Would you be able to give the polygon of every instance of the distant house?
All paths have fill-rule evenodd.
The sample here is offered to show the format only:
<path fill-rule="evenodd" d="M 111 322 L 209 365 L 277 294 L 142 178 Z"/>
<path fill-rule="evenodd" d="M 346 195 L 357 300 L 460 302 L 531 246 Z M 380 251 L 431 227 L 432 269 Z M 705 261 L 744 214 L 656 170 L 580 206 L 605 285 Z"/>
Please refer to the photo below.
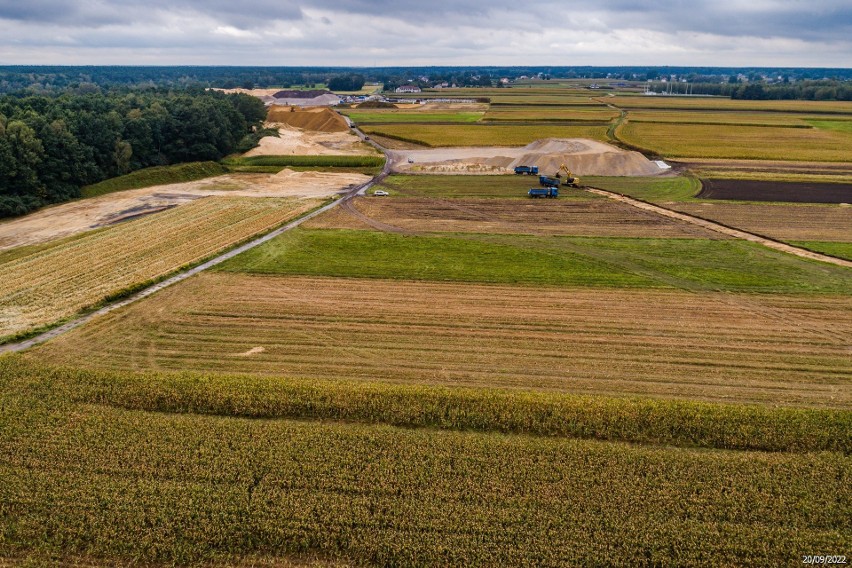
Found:
<path fill-rule="evenodd" d="M 397 93 L 419 93 L 422 91 L 419 87 L 412 85 L 404 85 L 399 87 L 394 91 Z"/>

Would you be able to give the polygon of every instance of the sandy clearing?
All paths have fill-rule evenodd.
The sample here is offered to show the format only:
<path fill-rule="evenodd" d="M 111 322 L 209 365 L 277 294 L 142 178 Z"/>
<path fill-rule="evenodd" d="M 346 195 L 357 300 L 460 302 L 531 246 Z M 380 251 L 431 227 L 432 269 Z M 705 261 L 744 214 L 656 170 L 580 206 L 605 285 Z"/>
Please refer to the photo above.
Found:
<path fill-rule="evenodd" d="M 360 174 L 347 173 L 297 172 L 287 169 L 277 174 L 230 174 L 186 183 L 170 184 L 113 193 L 93 198 L 75 201 L 46 208 L 26 216 L 0 223 L 0 250 L 26 245 L 32 245 L 106 226 L 135 217 L 156 212 L 208 196 L 277 197 L 326 198 L 368 181 L 371 177 Z"/>
<path fill-rule="evenodd" d="M 309 131 L 279 123 L 267 123 L 267 127 L 273 128 L 278 127 L 279 137 L 265 137 L 260 140 L 259 146 L 247 152 L 244 156 L 295 155 L 375 155 L 376 151 L 370 146 L 362 142 L 354 133 L 346 132 L 325 132 Z"/>
<path fill-rule="evenodd" d="M 522 147 L 481 147 L 443 148 L 423 150 L 394 150 L 389 152 L 392 163 L 392 171 L 403 173 L 426 173 L 441 174 L 446 173 L 505 174 L 513 172 L 513 168 L 519 165 L 538 166 L 542 174 L 553 175 L 564 162 L 576 175 L 643 176 L 658 175 L 663 171 L 640 153 L 622 150 L 604 143 L 586 139 L 564 139 L 550 138 L 536 141 Z"/>

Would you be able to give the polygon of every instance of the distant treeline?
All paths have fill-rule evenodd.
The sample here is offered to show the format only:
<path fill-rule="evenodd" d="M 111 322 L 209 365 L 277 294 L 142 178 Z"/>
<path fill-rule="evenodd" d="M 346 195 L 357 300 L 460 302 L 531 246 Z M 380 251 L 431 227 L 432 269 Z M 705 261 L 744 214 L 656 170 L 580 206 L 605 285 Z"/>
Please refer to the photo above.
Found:
<path fill-rule="evenodd" d="M 687 79 L 692 83 L 723 83 L 732 77 L 745 76 L 755 81 L 764 77 L 784 77 L 796 81 L 830 79 L 840 81 L 852 81 L 852 69 L 822 68 L 704 67 L 632 66 L 570 66 L 386 67 L 354 68 L 336 67 L 138 66 L 0 66 L 0 93 L 27 91 L 33 94 L 55 93 L 67 90 L 88 91 L 119 86 L 139 88 L 196 86 L 230 88 L 240 87 L 285 88 L 298 85 L 329 84 L 332 80 L 360 75 L 368 82 L 399 85 L 417 82 L 424 84 L 444 82 L 460 85 L 485 86 L 502 78 L 516 79 L 522 77 L 588 79 L 612 79 L 632 81 L 655 80 L 674 76 Z"/>
<path fill-rule="evenodd" d="M 759 83 L 695 83 L 688 86 L 676 83 L 673 87 L 675 93 L 683 93 L 688 88 L 690 93 L 697 94 L 727 96 L 733 99 L 754 100 L 812 100 L 835 101 L 852 101 L 852 83 L 826 80 L 818 81 L 803 81 L 792 83 L 763 84 Z M 654 88 L 658 90 L 665 90 L 667 86 L 663 84 L 655 84 Z"/>
<path fill-rule="evenodd" d="M 153 90 L 148 92 L 96 94 L 66 94 L 56 97 L 37 96 L 0 98 L 0 217 L 21 215 L 42 206 L 78 197 L 81 187 L 145 167 L 192 161 L 217 160 L 234 151 L 253 129 L 262 123 L 266 113 L 262 101 L 247 95 L 228 95 L 200 90 L 175 92 Z"/>
<path fill-rule="evenodd" d="M 332 91 L 360 91 L 366 82 L 365 76 L 358 74 L 352 74 L 350 75 L 341 75 L 330 78 L 327 83 L 328 89 Z"/>

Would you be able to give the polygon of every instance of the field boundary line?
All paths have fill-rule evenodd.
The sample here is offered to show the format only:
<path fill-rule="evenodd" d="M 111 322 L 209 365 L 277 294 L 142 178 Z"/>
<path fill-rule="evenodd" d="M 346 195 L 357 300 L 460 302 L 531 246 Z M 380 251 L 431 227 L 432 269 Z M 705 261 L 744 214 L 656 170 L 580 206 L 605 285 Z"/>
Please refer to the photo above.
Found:
<path fill-rule="evenodd" d="M 615 192 L 591 187 L 584 188 L 591 193 L 607 197 L 646 211 L 650 211 L 664 216 L 697 225 L 707 229 L 740 239 L 760 244 L 772 249 L 791 254 L 804 258 L 828 263 L 852 269 L 852 261 L 822 254 L 792 245 L 750 232 L 735 228 L 710 220 L 673 210 Z"/>
<path fill-rule="evenodd" d="M 83 325 L 96 317 L 106 314 L 152 295 L 159 291 L 224 262 L 246 251 L 256 247 L 347 201 L 360 194 L 364 194 L 368 189 L 389 175 L 390 161 L 384 149 L 377 146 L 385 155 L 385 164 L 381 172 L 365 183 L 351 189 L 341 197 L 292 221 L 270 232 L 218 255 L 202 264 L 181 272 L 149 286 L 126 298 L 114 302 L 92 312 L 78 316 L 61 325 L 23 341 L 0 345 L 0 354 L 22 351 L 43 343 Z"/>

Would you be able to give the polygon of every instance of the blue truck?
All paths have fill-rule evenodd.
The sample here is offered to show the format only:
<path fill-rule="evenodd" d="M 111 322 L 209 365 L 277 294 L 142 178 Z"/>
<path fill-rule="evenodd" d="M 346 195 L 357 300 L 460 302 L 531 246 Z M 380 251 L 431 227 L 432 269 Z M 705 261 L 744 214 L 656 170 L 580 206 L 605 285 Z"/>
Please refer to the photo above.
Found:
<path fill-rule="evenodd" d="M 556 177 L 550 177 L 542 175 L 539 178 L 539 182 L 542 187 L 559 187 L 561 180 Z"/>
<path fill-rule="evenodd" d="M 558 186 L 550 186 L 548 187 L 542 187 L 530 188 L 527 195 L 531 198 L 557 198 L 559 191 Z"/>
<path fill-rule="evenodd" d="M 538 166 L 519 166 L 514 168 L 514 173 L 517 175 L 523 175 L 521 174 L 530 175 L 538 175 Z"/>

